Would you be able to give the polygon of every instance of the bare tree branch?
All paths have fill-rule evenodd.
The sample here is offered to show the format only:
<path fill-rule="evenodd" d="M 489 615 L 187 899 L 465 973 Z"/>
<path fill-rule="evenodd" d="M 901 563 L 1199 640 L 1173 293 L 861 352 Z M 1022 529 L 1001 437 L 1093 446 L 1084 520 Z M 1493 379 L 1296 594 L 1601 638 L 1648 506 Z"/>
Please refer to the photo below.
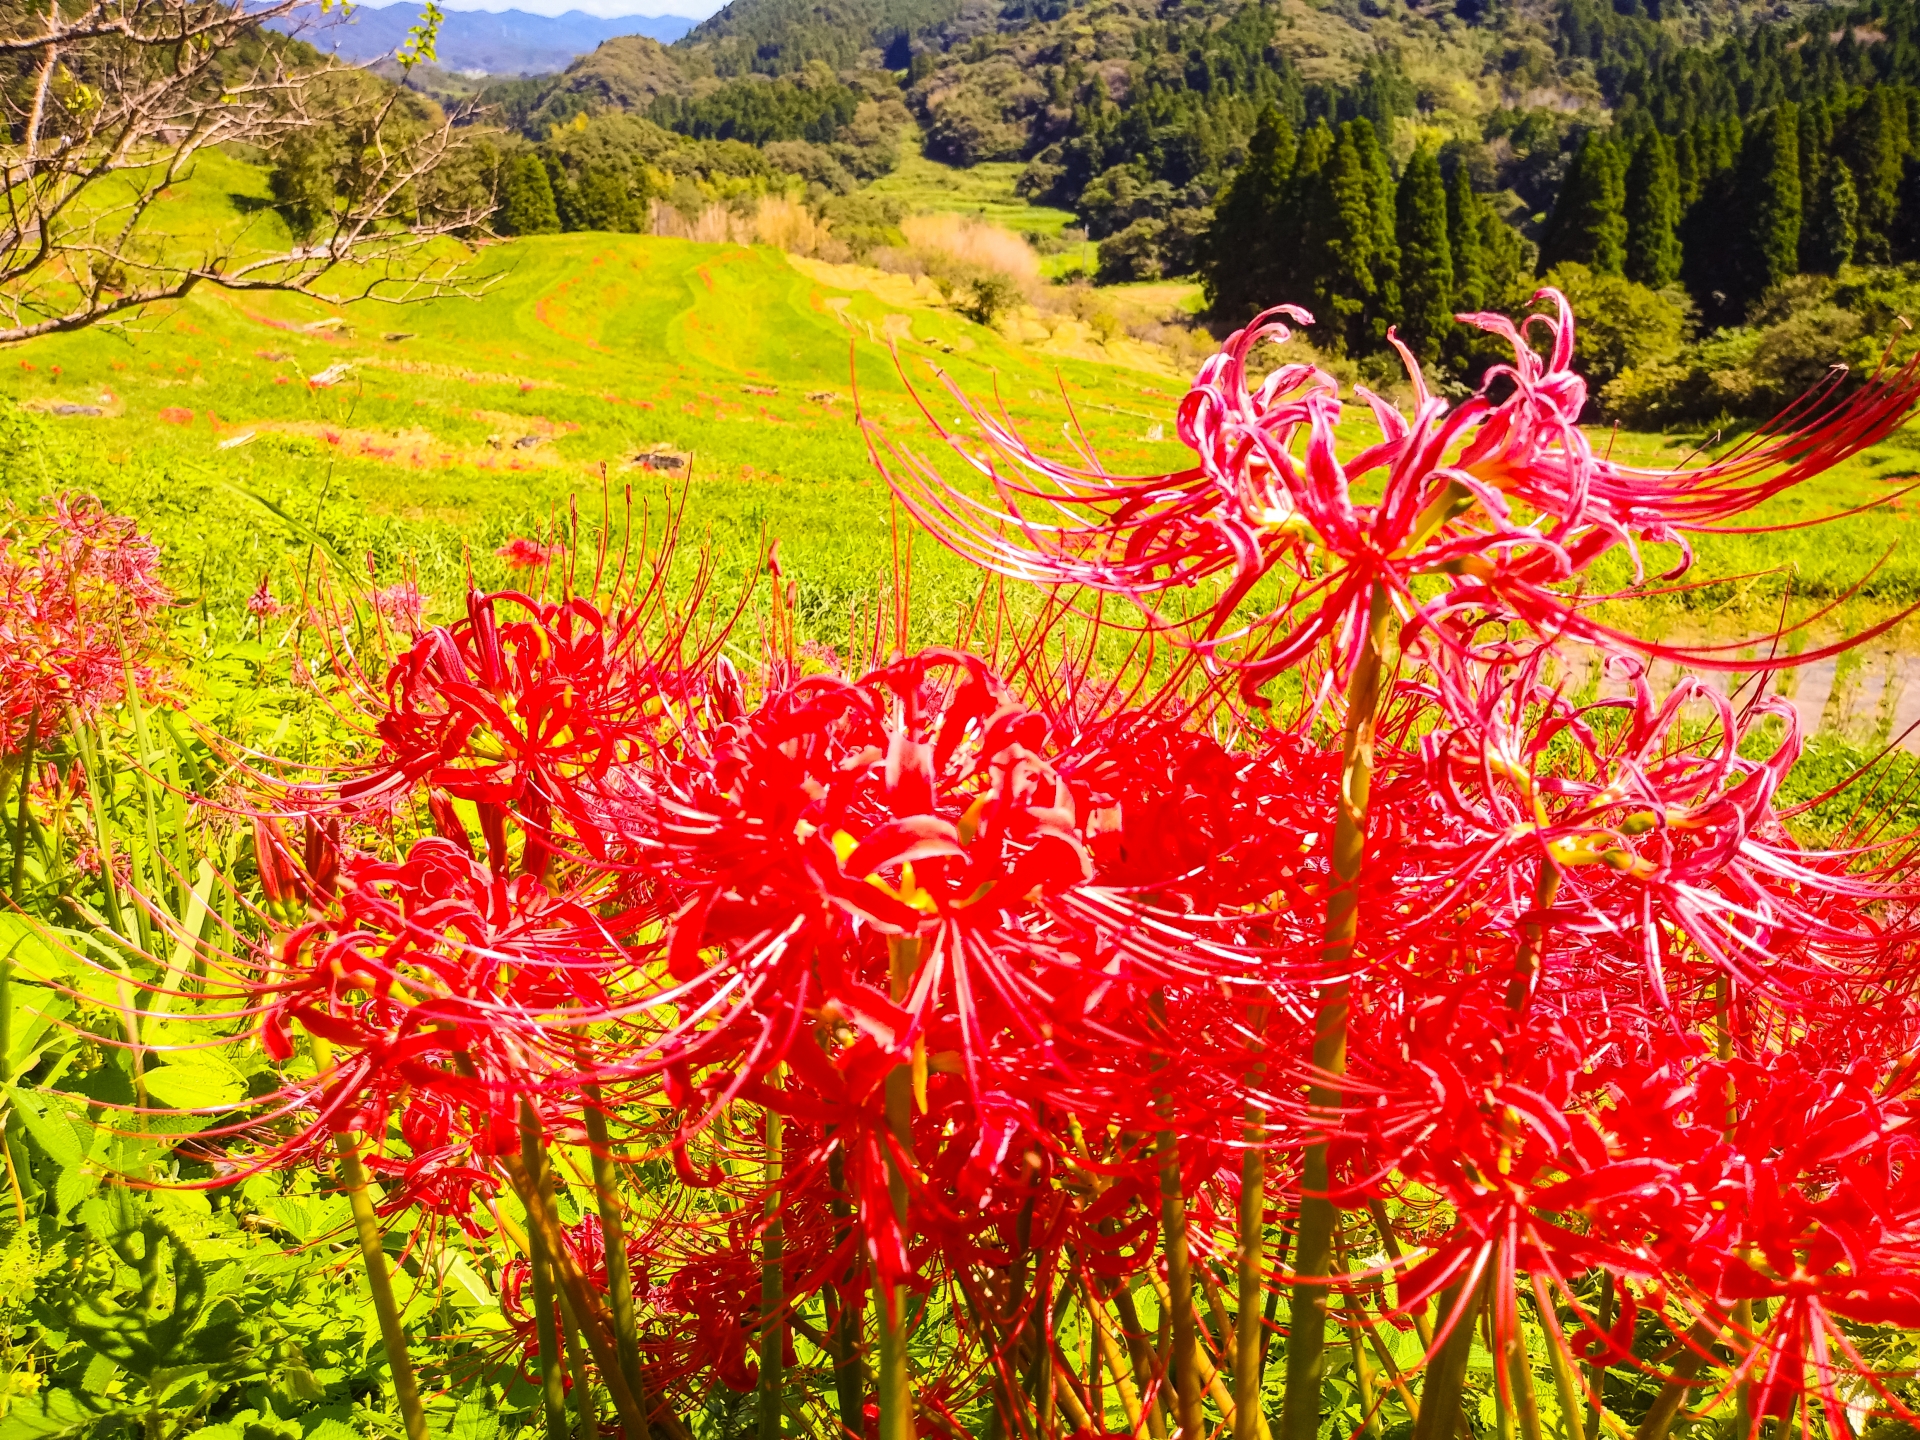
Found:
<path fill-rule="evenodd" d="M 0 264 L 0 343 L 79 328 L 185 295 L 198 285 L 398 301 L 472 290 L 462 279 L 463 250 L 444 238 L 482 232 L 495 205 L 492 150 L 468 119 L 262 26 L 287 18 L 310 0 L 276 0 L 257 7 L 212 0 L 0 0 Z M 211 148 L 271 157 L 275 200 L 295 243 L 272 217 L 258 215 L 213 238 L 169 234 L 166 200 Z M 427 24 L 403 63 L 431 56 L 434 12 Z"/>

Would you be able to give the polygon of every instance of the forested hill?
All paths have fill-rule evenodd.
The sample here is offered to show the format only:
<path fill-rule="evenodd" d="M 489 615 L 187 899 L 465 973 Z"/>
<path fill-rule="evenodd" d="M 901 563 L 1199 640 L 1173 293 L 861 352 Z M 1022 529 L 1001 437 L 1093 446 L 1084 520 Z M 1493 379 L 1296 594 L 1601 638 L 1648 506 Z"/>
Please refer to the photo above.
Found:
<path fill-rule="evenodd" d="M 687 211 L 770 187 L 795 186 L 858 254 L 892 222 L 860 195 L 916 129 L 930 156 L 957 165 L 1013 161 L 1029 199 L 1073 211 L 1100 246 L 1100 281 L 1200 275 L 1223 324 L 1276 296 L 1305 300 L 1326 318 L 1316 341 L 1356 359 L 1383 352 L 1386 326 L 1419 307 L 1437 338 L 1452 309 L 1508 303 L 1557 266 L 1639 287 L 1626 310 L 1676 336 L 1693 324 L 1736 325 L 1789 279 L 1920 259 L 1920 0 L 1876 0 L 1850 8 L 1727 0 L 737 0 L 670 47 L 616 40 L 557 77 L 496 95 L 542 159 L 554 194 L 532 210 L 564 226 L 642 223 L 652 196 Z"/>

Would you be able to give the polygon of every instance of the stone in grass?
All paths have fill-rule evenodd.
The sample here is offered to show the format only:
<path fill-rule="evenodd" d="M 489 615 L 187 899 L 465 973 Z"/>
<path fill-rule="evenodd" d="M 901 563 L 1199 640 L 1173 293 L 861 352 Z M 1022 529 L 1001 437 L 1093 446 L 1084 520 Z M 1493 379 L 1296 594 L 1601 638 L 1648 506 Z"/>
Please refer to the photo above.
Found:
<path fill-rule="evenodd" d="M 101 406 L 69 403 L 59 403 L 49 407 L 49 413 L 55 416 L 80 417 L 101 417 L 105 412 Z"/>

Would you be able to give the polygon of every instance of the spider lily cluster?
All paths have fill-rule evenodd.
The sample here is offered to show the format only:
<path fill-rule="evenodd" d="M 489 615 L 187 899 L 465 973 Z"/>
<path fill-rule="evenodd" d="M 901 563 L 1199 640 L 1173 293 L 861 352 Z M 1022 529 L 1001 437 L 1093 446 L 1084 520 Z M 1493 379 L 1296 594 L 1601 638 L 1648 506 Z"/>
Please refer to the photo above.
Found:
<path fill-rule="evenodd" d="M 1154 658 L 1100 674 L 1094 632 L 1063 625 L 844 666 L 802 657 L 778 591 L 770 640 L 745 674 L 669 591 L 664 568 L 607 586 L 554 558 L 537 593 L 474 594 L 457 624 L 424 628 L 371 692 L 371 758 L 347 774 L 275 788 L 255 824 L 269 936 L 247 999 L 286 1084 L 229 1150 L 248 1169 L 333 1164 L 351 1196 L 409 1430 L 426 1431 L 380 1230 L 427 1217 L 507 1256 L 501 1295 L 552 1434 L 701 1435 L 744 1406 L 761 1434 L 1300 1439 L 1403 1427 L 1432 1440 L 1490 1421 L 1508 1435 L 1619 1433 L 1623 1392 L 1641 1440 L 1705 1418 L 1748 1437 L 1909 1412 L 1875 1327 L 1920 1328 L 1919 1015 L 1920 931 L 1909 845 L 1860 820 L 1829 850 L 1797 842 L 1778 793 L 1802 746 L 1791 707 L 1759 697 L 1783 657 L 1647 646 L 1594 618 L 1580 579 L 1608 551 L 1685 545 L 1889 433 L 1920 392 L 1912 367 L 1825 395 L 1711 463 L 1643 471 L 1597 456 L 1582 433 L 1571 315 L 1550 293 L 1539 351 L 1504 317 L 1466 317 L 1512 340 L 1514 360 L 1458 405 L 1428 395 L 1410 358 L 1413 415 L 1367 395 L 1381 438 L 1343 461 L 1332 378 L 1299 364 L 1253 379 L 1248 357 L 1301 313 L 1271 314 L 1207 362 L 1179 414 L 1193 469 L 1131 480 L 1037 454 L 1003 415 L 967 404 L 962 482 L 870 431 L 895 491 L 937 536 L 1005 576 L 1057 588 L 1061 615 L 1095 593 L 1135 602 Z M 1569 640 L 1603 648 L 1617 694 L 1581 699 L 1554 681 Z M 1746 687 L 1648 687 L 1649 652 L 1750 676 Z"/>

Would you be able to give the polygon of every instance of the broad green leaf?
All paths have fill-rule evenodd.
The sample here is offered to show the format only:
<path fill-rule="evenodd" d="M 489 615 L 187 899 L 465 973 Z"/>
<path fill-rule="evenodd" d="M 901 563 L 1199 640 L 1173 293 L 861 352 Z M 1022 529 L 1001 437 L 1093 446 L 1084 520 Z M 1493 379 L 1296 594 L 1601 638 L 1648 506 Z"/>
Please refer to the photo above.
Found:
<path fill-rule="evenodd" d="M 98 1171 L 87 1167 L 77 1166 L 62 1170 L 55 1184 L 55 1198 L 58 1211 L 63 1218 L 72 1212 L 75 1207 L 90 1198 L 99 1188 L 101 1177 Z"/>
<path fill-rule="evenodd" d="M 50 984 L 68 979 L 79 966 L 71 948 L 79 937 L 16 913 L 0 913 L 0 960 L 11 965 L 13 976 L 20 980 Z"/>
<path fill-rule="evenodd" d="M 234 1105 L 246 1097 L 245 1078 L 221 1056 L 209 1051 L 190 1051 L 170 1055 L 164 1064 L 146 1071 L 146 1087 L 149 1095 L 160 1104 L 178 1110 L 210 1110 Z"/>
<path fill-rule="evenodd" d="M 447 1285 L 452 1303 L 462 1308 L 477 1308 L 492 1310 L 499 1302 L 486 1281 L 463 1256 L 456 1255 L 443 1267 L 443 1278 Z"/>
<path fill-rule="evenodd" d="M 108 1418 L 136 1414 L 134 1410 L 116 1407 L 92 1408 L 65 1389 L 48 1389 L 35 1396 L 16 1397 L 0 1424 L 0 1440 L 53 1440 L 80 1433 Z"/>
<path fill-rule="evenodd" d="M 65 1169 L 80 1166 L 92 1155 L 100 1139 L 100 1132 L 85 1116 L 81 1103 L 66 1096 L 38 1094 L 9 1086 L 6 1095 L 29 1135 L 55 1163 Z"/>
<path fill-rule="evenodd" d="M 452 1440 L 494 1440 L 500 1429 L 499 1408 L 489 1387 L 479 1386 L 463 1397 L 453 1419 L 450 1433 Z"/>

